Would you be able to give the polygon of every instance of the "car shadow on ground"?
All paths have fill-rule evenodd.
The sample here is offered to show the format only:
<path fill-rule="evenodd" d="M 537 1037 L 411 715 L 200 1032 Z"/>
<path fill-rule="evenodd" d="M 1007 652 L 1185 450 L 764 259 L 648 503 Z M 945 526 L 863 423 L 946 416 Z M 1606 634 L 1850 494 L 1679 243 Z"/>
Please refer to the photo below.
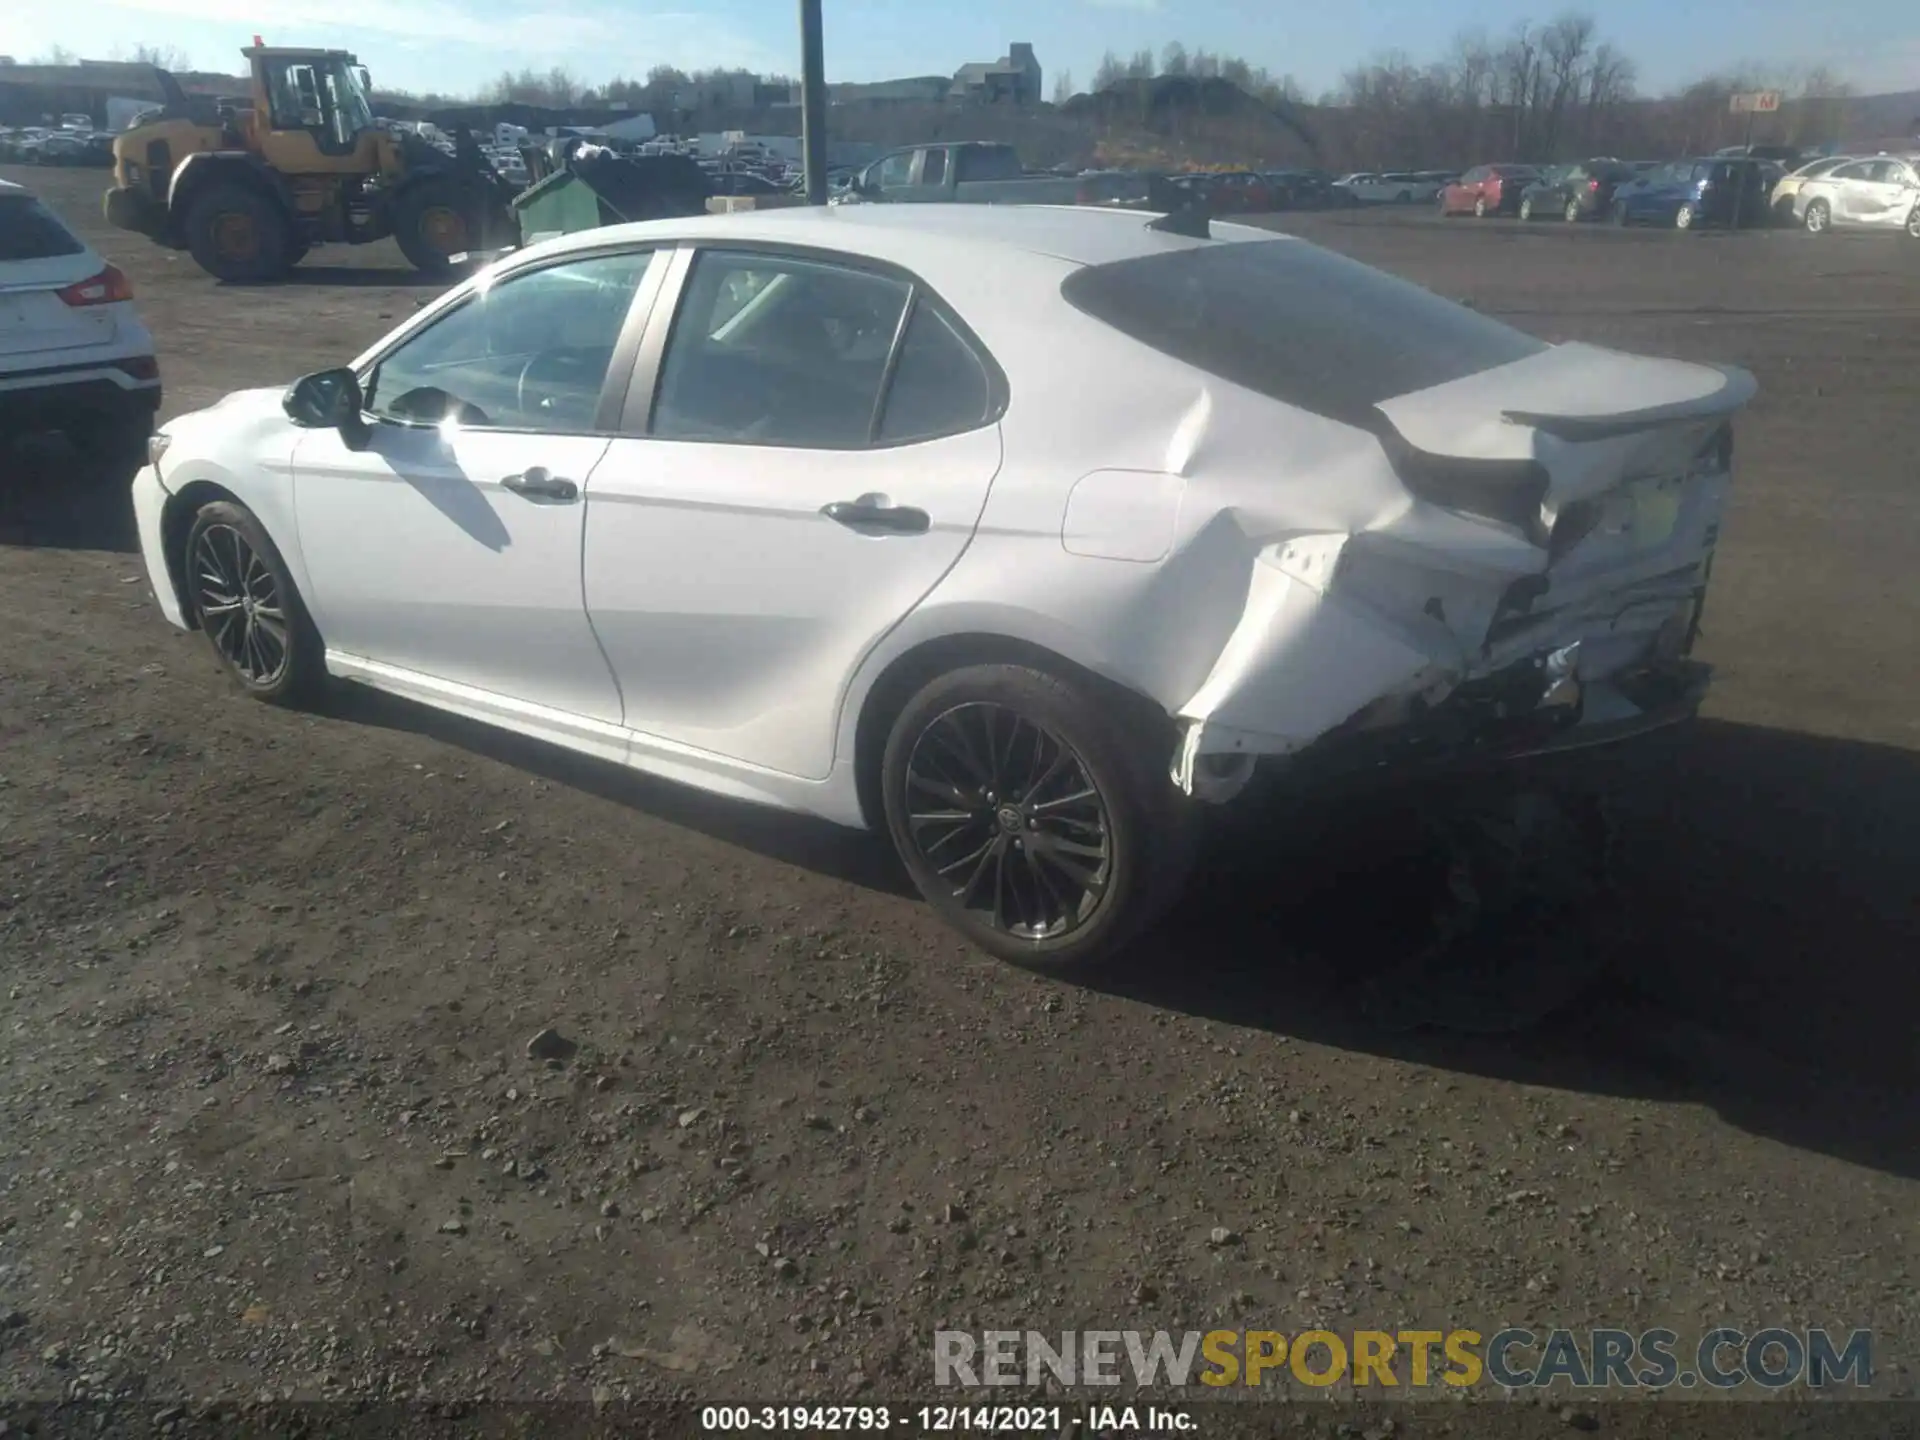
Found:
<path fill-rule="evenodd" d="M 1468 971 L 1499 952 L 1514 1013 L 1414 1029 L 1392 1028 L 1371 1015 L 1362 997 L 1431 939 L 1445 867 L 1404 797 L 1324 801 L 1278 813 L 1273 801 L 1216 835 L 1183 903 L 1090 988 L 1169 1010 L 1437 1068 L 1577 1092 L 1706 1105 L 1748 1132 L 1899 1175 L 1920 1176 L 1920 907 L 1914 900 L 1913 857 L 1920 854 L 1920 754 L 1887 747 L 1706 719 L 1614 753 L 1585 756 L 1556 773 L 1573 787 L 1603 790 L 1615 821 L 1615 893 L 1547 944 L 1525 936 L 1520 954 L 1497 933 L 1476 934 L 1454 957 Z M 329 707 L 338 718 L 421 734 L 768 857 L 894 896 L 915 892 L 881 839 L 690 789 L 350 685 Z"/>
<path fill-rule="evenodd" d="M 553 782 L 598 797 L 769 858 L 881 893 L 912 898 L 918 894 L 890 849 L 870 835 L 666 781 L 629 768 L 440 711 L 358 685 L 340 685 L 330 694 L 327 713 L 345 721 L 419 734 Z"/>
<path fill-rule="evenodd" d="M 133 552 L 138 547 L 131 497 L 132 464 L 115 470 L 77 454 L 64 438 L 32 436 L 0 444 L 0 545 Z"/>
<path fill-rule="evenodd" d="M 457 281 L 457 277 L 427 275 L 413 269 L 359 267 L 349 265 L 309 264 L 296 265 L 281 278 L 260 284 L 277 287 L 290 285 L 323 288 L 381 288 L 415 290 L 443 290 Z M 226 288 L 258 288 L 250 282 L 223 282 Z"/>
<path fill-rule="evenodd" d="M 1614 894 L 1591 907 L 1577 934 L 1535 937 L 1505 956 L 1505 992 L 1475 971 L 1502 937 L 1478 934 L 1457 950 L 1462 982 L 1494 997 L 1550 995 L 1556 966 L 1571 976 L 1550 1015 L 1516 1031 L 1489 1014 L 1485 1030 L 1385 1029 L 1357 1003 L 1370 984 L 1394 984 L 1395 967 L 1429 930 L 1445 882 L 1433 855 L 1411 841 L 1414 816 L 1374 802 L 1349 818 L 1313 811 L 1285 842 L 1216 847 L 1185 901 L 1100 988 L 1172 1010 L 1444 1069 L 1576 1091 L 1708 1105 L 1746 1131 L 1906 1177 L 1920 1175 L 1920 908 L 1913 876 L 1920 845 L 1920 756 L 1908 750 L 1705 719 L 1617 752 L 1583 757 L 1567 777 L 1605 791 L 1615 822 Z"/>

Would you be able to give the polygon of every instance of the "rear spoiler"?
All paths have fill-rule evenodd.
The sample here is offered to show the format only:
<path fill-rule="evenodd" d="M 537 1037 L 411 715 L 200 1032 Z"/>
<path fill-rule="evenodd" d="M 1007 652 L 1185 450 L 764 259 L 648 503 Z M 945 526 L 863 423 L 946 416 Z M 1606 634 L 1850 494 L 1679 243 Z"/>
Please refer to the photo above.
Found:
<path fill-rule="evenodd" d="M 1508 423 L 1526 426 L 1566 442 L 1589 442 L 1636 434 L 1678 421 L 1701 418 L 1700 406 L 1690 402 L 1680 403 L 1600 416 L 1575 416 L 1520 410 L 1502 410 L 1501 417 Z M 1711 366 L 1733 381 L 1737 373 L 1723 366 Z"/>

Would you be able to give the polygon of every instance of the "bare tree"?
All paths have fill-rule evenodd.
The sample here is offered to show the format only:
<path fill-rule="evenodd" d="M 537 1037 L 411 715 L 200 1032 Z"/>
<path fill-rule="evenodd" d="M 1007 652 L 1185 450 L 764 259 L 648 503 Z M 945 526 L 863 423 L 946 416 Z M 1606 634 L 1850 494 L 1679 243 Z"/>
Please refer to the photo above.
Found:
<path fill-rule="evenodd" d="M 1105 90 L 1126 77 L 1126 68 L 1113 51 L 1108 49 L 1104 54 L 1094 74 L 1092 88 L 1095 93 Z"/>
<path fill-rule="evenodd" d="M 1558 158 L 1568 111 L 1580 94 L 1596 27 L 1591 15 L 1568 13 L 1555 20 L 1542 32 L 1541 45 L 1547 83 L 1547 91 L 1537 140 L 1543 159 Z"/>
<path fill-rule="evenodd" d="M 74 52 L 61 45 L 53 45 L 34 60 L 34 64 L 65 67 L 77 64 L 78 58 Z"/>
<path fill-rule="evenodd" d="M 149 65 L 171 72 L 185 72 L 192 68 L 191 60 L 185 51 L 177 47 L 141 44 L 134 47 L 129 57 L 130 63 Z"/>
<path fill-rule="evenodd" d="M 1056 105 L 1065 105 L 1075 93 L 1071 71 L 1062 70 L 1055 77 L 1052 89 L 1052 102 Z"/>

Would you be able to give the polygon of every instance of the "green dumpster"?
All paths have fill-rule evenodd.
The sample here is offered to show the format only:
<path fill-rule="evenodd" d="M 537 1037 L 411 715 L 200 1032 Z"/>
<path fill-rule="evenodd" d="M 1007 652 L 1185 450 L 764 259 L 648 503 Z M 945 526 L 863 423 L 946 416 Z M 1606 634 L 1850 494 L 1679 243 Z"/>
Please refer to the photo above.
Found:
<path fill-rule="evenodd" d="M 523 246 L 551 236 L 637 220 L 704 214 L 710 185 L 700 167 L 687 157 L 667 156 L 628 158 L 600 155 L 581 161 L 568 161 L 513 199 Z"/>
<path fill-rule="evenodd" d="M 619 221 L 618 214 L 603 214 L 603 203 L 596 191 L 571 170 L 556 170 L 514 198 L 511 204 L 517 215 L 522 246 L 554 235 L 572 233 Z"/>

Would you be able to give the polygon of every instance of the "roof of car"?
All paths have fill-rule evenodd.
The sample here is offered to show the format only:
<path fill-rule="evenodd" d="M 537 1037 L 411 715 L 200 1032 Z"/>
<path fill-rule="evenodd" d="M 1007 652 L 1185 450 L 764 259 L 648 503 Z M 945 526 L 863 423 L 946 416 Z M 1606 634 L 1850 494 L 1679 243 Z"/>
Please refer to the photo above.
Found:
<path fill-rule="evenodd" d="M 932 249 L 987 247 L 1005 253 L 1048 257 L 1087 266 L 1218 243 L 1290 239 L 1280 232 L 1213 221 L 1211 241 L 1151 229 L 1152 212 L 1065 205 L 866 205 L 800 206 L 645 222 L 588 230 L 543 243 L 537 248 L 543 256 L 630 240 L 664 239 L 813 246 L 908 265 Z"/>

